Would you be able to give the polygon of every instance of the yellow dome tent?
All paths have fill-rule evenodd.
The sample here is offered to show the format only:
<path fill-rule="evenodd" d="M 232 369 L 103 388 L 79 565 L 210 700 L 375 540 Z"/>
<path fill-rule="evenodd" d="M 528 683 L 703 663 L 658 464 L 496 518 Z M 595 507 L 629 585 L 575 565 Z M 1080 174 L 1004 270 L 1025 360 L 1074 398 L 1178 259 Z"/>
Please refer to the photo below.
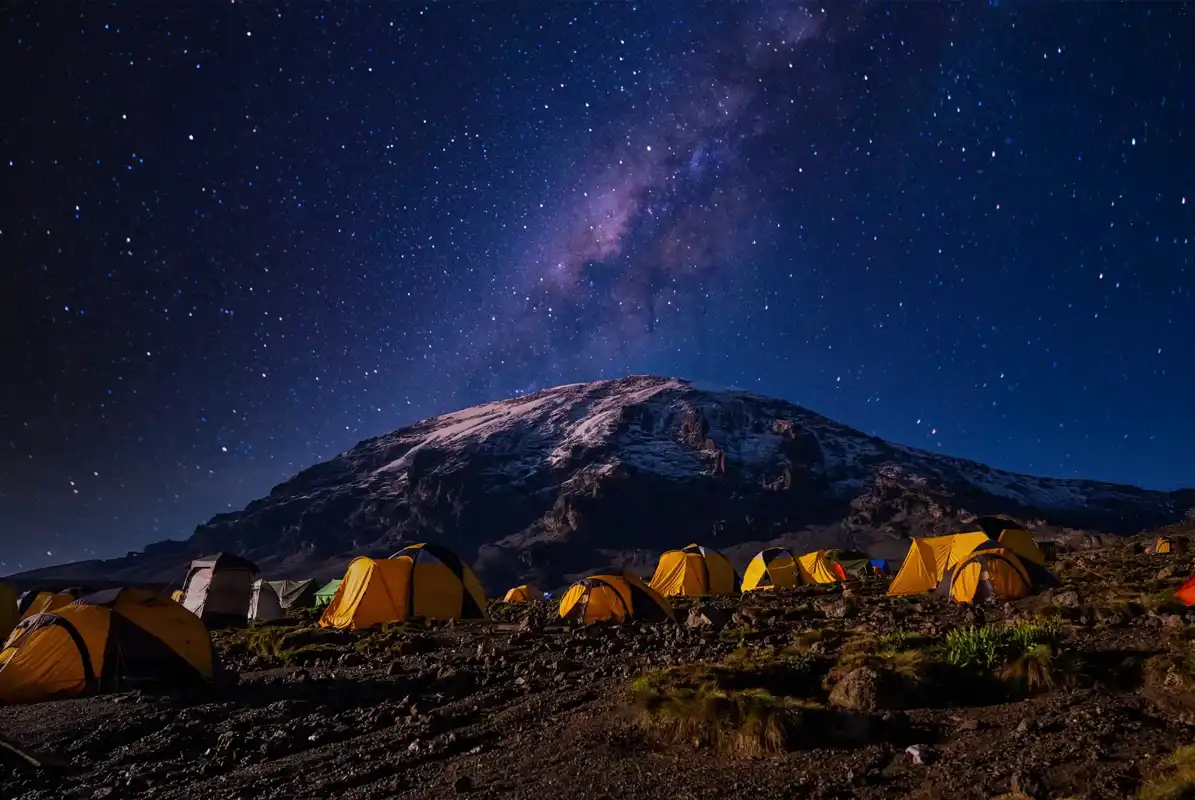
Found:
<path fill-rule="evenodd" d="M 1041 565 L 1046 563 L 1045 555 L 1022 524 L 1009 517 L 1001 515 L 980 517 L 964 526 L 961 533 L 983 533 L 990 539 L 997 542 L 1010 549 L 1020 557 Z"/>
<path fill-rule="evenodd" d="M 19 601 L 19 593 L 9 584 L 0 582 L 0 640 L 6 639 L 20 619 L 21 615 L 18 605 Z"/>
<path fill-rule="evenodd" d="M 948 536 L 930 537 L 916 537 L 911 540 L 908 552 L 888 591 L 888 596 L 919 594 L 933 591 L 947 571 L 978 546 L 990 541 L 984 533 L 962 533 Z"/>
<path fill-rule="evenodd" d="M 559 614 L 561 618 L 577 621 L 586 624 L 607 620 L 622 622 L 634 620 L 675 620 L 674 612 L 666 599 L 629 571 L 616 568 L 609 568 L 574 583 L 565 593 L 560 602 Z"/>
<path fill-rule="evenodd" d="M 173 686 L 211 684 L 215 668 L 215 655 L 209 635 L 200 619 L 180 605 L 146 590 L 118 589 L 89 595 L 69 605 L 24 618 L 10 635 L 0 655 L 0 703 L 37 702 L 53 698 L 113 691 L 153 683 Z"/>
<path fill-rule="evenodd" d="M 406 548 L 388 559 L 356 558 L 351 562 L 340 585 L 318 623 L 324 628 L 358 629 L 386 622 L 403 621 L 410 617 L 433 619 L 485 619 L 486 596 L 473 571 L 447 548 L 431 544 L 417 544 Z"/>
<path fill-rule="evenodd" d="M 729 595 L 736 591 L 737 579 L 734 568 L 726 557 L 714 550 L 693 544 L 682 549 L 667 551 L 662 554 L 650 585 L 653 590 L 663 596 Z"/>
<path fill-rule="evenodd" d="M 69 589 L 58 592 L 43 591 L 35 594 L 21 616 L 22 620 L 37 614 L 50 612 L 74 602 L 79 595 L 79 590 Z"/>
<path fill-rule="evenodd" d="M 813 584 L 826 584 L 866 577 L 870 569 L 870 564 L 865 554 L 854 551 L 826 550 L 818 550 L 801 556 L 797 561 L 802 582 Z"/>
<path fill-rule="evenodd" d="M 938 593 L 960 603 L 980 602 L 988 599 L 1013 600 L 1022 598 L 1034 593 L 1037 587 L 1030 573 L 1029 563 L 1022 559 L 1009 547 L 991 547 L 976 550 L 961 559 L 947 571 L 938 587 Z"/>
<path fill-rule="evenodd" d="M 543 593 L 536 587 L 528 584 L 524 584 L 508 590 L 503 599 L 503 602 L 510 603 L 522 603 L 545 599 Z"/>
<path fill-rule="evenodd" d="M 1165 536 L 1161 536 L 1156 539 L 1152 547 L 1148 551 L 1157 554 L 1174 554 L 1182 551 L 1182 547 L 1175 540 Z"/>
<path fill-rule="evenodd" d="M 791 552 L 783 548 L 771 547 L 765 549 L 756 555 L 749 564 L 743 576 L 742 592 L 793 587 L 801 583 L 797 560 Z"/>

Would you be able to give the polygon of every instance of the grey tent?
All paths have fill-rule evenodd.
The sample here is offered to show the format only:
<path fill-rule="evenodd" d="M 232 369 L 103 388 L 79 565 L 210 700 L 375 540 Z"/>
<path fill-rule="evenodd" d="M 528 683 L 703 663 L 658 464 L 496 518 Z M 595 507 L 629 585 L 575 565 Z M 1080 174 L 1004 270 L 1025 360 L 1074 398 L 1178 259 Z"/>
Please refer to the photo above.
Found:
<path fill-rule="evenodd" d="M 247 617 L 249 622 L 262 622 L 282 618 L 285 614 L 273 582 L 257 579 L 252 585 L 252 590 Z"/>
<path fill-rule="evenodd" d="M 250 561 L 229 553 L 221 553 L 196 559 L 192 562 L 182 588 L 182 605 L 201 618 L 208 628 L 223 627 L 244 627 L 247 623 L 250 603 L 253 592 L 253 584 L 259 573 L 257 566 Z"/>
<path fill-rule="evenodd" d="M 310 608 L 314 606 L 316 593 L 319 588 L 315 581 L 310 579 L 303 580 L 281 580 L 268 582 L 274 589 L 283 610 Z"/>

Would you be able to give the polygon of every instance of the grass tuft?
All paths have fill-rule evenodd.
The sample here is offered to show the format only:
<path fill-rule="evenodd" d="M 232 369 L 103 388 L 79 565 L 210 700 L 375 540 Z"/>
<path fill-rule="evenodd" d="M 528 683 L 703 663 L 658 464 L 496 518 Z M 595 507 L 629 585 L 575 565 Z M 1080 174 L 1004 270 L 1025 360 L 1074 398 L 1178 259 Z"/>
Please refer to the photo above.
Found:
<path fill-rule="evenodd" d="M 1192 800 L 1195 796 L 1195 745 L 1187 745 L 1177 749 L 1167 761 L 1167 768 L 1164 773 L 1145 783 L 1141 788 L 1138 795 L 1139 800 Z"/>
<path fill-rule="evenodd" d="M 241 642 L 248 652 L 264 658 L 289 663 L 306 659 L 337 655 L 342 651 L 333 642 L 339 638 L 337 634 L 318 627 L 306 626 L 265 625 L 247 629 Z"/>
<path fill-rule="evenodd" d="M 1146 610 L 1157 614 L 1168 613 L 1183 613 L 1186 609 L 1184 603 L 1175 596 L 1175 591 L 1173 587 L 1168 587 L 1157 591 L 1141 594 L 1139 604 Z"/>
<path fill-rule="evenodd" d="M 766 660 L 745 650 L 720 664 L 688 664 L 645 674 L 632 682 L 628 688 L 642 725 L 664 741 L 712 747 L 730 754 L 755 757 L 779 754 L 793 748 L 797 743 L 823 733 L 829 712 L 820 704 L 809 699 L 816 684 L 809 659 L 783 658 Z"/>
<path fill-rule="evenodd" d="M 1064 651 L 1060 651 L 1050 644 L 1040 644 L 1033 647 L 995 671 L 996 676 L 1009 687 L 1023 694 L 1033 694 L 1048 691 L 1071 680 L 1076 672 L 1073 659 Z"/>

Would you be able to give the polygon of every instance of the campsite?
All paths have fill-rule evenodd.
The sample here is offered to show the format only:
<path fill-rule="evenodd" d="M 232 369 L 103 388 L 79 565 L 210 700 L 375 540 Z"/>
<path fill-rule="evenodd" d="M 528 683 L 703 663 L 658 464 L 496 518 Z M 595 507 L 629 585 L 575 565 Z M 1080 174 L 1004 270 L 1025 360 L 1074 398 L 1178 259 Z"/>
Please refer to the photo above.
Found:
<path fill-rule="evenodd" d="M 534 798 L 579 785 L 591 797 L 739 797 L 1178 798 L 1195 788 L 1195 757 L 1185 748 L 1195 719 L 1195 612 L 1184 599 L 1193 564 L 1186 545 L 1195 525 L 1123 539 L 1080 535 L 1037 543 L 1018 525 L 1002 517 L 975 531 L 915 540 L 894 570 L 856 553 L 763 551 L 740 572 L 712 548 L 694 545 L 663 553 L 654 576 L 614 568 L 596 571 L 559 593 L 522 585 L 488 601 L 468 567 L 441 546 L 409 546 L 387 559 L 356 559 L 325 603 L 318 584 L 271 585 L 245 560 L 227 555 L 193 562 L 179 602 L 138 588 L 78 597 L 67 591 L 34 596 L 42 610 L 18 625 L 0 666 L 0 724 L 6 746 L 0 778 L 5 798 L 392 797 L 476 796 Z M 49 642 L 35 668 L 13 655 L 33 651 L 38 636 Z M 36 685 L 57 679 L 60 699 L 37 699 Z M 298 602 L 261 620 L 285 596 Z M 168 644 L 170 658 L 146 644 Z"/>

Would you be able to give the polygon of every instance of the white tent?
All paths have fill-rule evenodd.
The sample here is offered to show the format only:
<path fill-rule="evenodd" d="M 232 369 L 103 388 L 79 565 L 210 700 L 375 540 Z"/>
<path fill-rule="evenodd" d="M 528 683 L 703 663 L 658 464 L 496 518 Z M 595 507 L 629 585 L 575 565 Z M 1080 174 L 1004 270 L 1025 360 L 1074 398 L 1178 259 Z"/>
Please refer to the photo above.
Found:
<path fill-rule="evenodd" d="M 254 582 L 260 570 L 253 563 L 232 554 L 221 553 L 193 560 L 183 585 L 182 605 L 202 619 L 209 628 L 225 626 L 246 626 Z"/>

